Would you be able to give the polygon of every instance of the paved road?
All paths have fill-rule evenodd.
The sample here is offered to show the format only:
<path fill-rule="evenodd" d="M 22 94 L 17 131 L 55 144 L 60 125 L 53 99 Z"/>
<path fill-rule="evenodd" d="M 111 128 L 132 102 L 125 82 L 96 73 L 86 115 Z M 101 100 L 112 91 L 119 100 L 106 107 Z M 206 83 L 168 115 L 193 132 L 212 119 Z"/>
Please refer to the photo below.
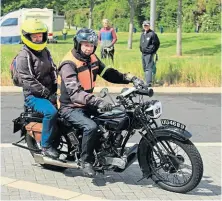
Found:
<path fill-rule="evenodd" d="M 151 99 L 156 99 L 161 101 L 163 106 L 163 113 L 162 118 L 167 118 L 176 120 L 181 122 L 187 125 L 187 129 L 193 134 L 192 141 L 195 142 L 221 142 L 221 94 L 159 94 L 155 94 Z M 1 100 L 1 143 L 10 143 L 18 139 L 19 139 L 19 133 L 12 134 L 12 119 L 17 117 L 22 112 L 23 108 L 23 98 L 21 93 L 2 93 Z M 130 142 L 138 142 L 141 137 L 137 134 L 130 139 Z M 108 97 L 105 98 L 108 100 Z"/>

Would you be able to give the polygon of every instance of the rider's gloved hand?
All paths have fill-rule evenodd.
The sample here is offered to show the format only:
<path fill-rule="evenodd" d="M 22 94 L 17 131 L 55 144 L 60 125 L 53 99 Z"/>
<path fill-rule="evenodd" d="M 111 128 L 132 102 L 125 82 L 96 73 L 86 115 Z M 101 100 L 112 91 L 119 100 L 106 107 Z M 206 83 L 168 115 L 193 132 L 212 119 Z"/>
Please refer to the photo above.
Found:
<path fill-rule="evenodd" d="M 129 73 L 125 74 L 124 75 L 124 80 L 128 81 L 129 83 L 133 82 L 134 79 L 136 79 L 136 77 Z"/>
<path fill-rule="evenodd" d="M 107 112 L 112 110 L 113 108 L 112 104 L 105 101 L 101 101 L 98 105 L 97 108 L 98 106 L 98 110 L 99 108 L 101 112 Z"/>
<path fill-rule="evenodd" d="M 136 86 L 137 88 L 137 86 L 141 86 L 144 85 L 144 81 L 136 77 L 135 76 L 132 80 L 132 81 L 135 87 Z"/>
<path fill-rule="evenodd" d="M 55 93 L 51 95 L 50 95 L 48 99 L 52 104 L 56 105 L 57 103 L 57 94 Z"/>

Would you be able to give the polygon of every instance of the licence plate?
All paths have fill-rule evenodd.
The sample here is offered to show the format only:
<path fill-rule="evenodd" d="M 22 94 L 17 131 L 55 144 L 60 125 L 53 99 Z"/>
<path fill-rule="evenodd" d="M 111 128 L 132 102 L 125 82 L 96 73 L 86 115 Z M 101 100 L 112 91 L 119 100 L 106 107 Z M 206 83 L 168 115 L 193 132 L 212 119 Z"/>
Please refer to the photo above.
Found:
<path fill-rule="evenodd" d="M 187 126 L 179 122 L 172 120 L 166 119 L 162 119 L 160 120 L 162 125 L 168 125 L 179 128 L 183 130 L 185 130 L 186 127 Z"/>

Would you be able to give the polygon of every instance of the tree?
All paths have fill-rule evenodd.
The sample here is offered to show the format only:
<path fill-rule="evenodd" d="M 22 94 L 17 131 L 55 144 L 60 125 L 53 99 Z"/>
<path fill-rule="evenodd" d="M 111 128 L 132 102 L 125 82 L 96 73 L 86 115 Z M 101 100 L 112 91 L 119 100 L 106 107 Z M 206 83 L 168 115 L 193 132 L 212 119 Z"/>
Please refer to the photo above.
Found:
<path fill-rule="evenodd" d="M 130 17 L 129 32 L 128 47 L 130 49 L 132 49 L 132 40 L 133 36 L 134 20 L 135 9 L 134 4 L 135 6 L 134 1 L 135 0 L 128 0 L 129 5 L 130 9 Z"/>
<path fill-rule="evenodd" d="M 89 18 L 89 26 L 88 26 L 91 30 L 92 26 L 92 15 L 95 3 L 95 0 L 90 0 L 90 5 Z"/>
<path fill-rule="evenodd" d="M 182 56 L 182 0 L 178 0 L 178 5 L 177 20 L 177 56 Z"/>

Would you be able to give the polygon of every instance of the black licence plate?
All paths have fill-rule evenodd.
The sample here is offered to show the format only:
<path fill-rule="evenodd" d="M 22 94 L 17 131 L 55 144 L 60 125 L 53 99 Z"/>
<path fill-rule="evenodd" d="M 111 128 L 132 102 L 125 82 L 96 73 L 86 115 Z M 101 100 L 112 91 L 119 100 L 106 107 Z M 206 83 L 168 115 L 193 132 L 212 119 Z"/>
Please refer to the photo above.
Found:
<path fill-rule="evenodd" d="M 172 120 L 166 119 L 162 119 L 160 120 L 162 125 L 168 125 L 179 128 L 183 130 L 187 129 L 186 128 L 186 125 L 183 124 L 179 122 Z"/>

